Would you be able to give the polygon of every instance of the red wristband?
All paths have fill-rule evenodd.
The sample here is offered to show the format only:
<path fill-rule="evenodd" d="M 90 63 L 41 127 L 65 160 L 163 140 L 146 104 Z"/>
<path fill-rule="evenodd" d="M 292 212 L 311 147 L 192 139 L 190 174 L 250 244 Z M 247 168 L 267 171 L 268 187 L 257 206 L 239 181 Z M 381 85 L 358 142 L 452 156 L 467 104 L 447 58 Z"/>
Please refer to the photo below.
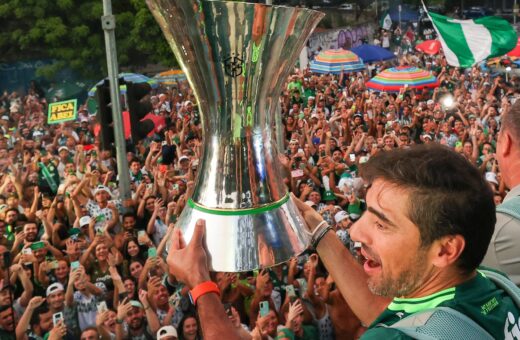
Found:
<path fill-rule="evenodd" d="M 220 291 L 218 287 L 214 282 L 210 281 L 206 281 L 206 282 L 201 283 L 190 290 L 189 295 L 189 297 L 193 305 L 197 306 L 196 305 L 197 300 L 203 295 L 210 293 L 216 293 L 219 297 L 220 295 Z"/>

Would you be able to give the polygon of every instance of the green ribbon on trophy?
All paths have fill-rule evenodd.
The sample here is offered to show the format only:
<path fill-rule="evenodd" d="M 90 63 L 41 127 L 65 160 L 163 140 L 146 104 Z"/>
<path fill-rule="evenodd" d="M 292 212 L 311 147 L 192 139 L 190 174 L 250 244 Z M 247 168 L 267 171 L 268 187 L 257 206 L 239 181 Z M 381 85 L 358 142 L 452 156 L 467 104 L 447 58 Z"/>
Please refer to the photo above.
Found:
<path fill-rule="evenodd" d="M 53 192 L 56 193 L 58 188 L 57 184 L 50 172 L 44 163 L 40 162 L 38 162 L 38 166 L 42 169 L 42 173 L 44 177 L 45 181 L 46 180 L 50 187 Z"/>

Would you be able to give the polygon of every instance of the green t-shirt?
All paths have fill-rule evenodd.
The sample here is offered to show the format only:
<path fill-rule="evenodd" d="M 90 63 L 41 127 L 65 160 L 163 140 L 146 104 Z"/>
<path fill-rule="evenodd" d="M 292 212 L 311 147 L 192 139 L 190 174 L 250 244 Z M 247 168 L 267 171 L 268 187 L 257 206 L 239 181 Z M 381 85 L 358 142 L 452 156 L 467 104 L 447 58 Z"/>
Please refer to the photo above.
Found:
<path fill-rule="evenodd" d="M 495 339 L 513 338 L 512 329 L 520 326 L 518 320 L 520 313 L 512 299 L 502 290 L 496 287 L 493 282 L 478 273 L 474 278 L 458 286 L 446 289 L 426 297 L 411 299 L 405 299 L 395 298 L 386 309 L 370 326 L 361 339 L 363 340 L 376 339 L 390 340 L 395 339 L 409 339 L 411 338 L 395 329 L 379 326 L 383 324 L 389 326 L 409 315 L 425 310 L 437 307 L 447 307 L 457 310 L 470 318 L 482 327 Z"/>

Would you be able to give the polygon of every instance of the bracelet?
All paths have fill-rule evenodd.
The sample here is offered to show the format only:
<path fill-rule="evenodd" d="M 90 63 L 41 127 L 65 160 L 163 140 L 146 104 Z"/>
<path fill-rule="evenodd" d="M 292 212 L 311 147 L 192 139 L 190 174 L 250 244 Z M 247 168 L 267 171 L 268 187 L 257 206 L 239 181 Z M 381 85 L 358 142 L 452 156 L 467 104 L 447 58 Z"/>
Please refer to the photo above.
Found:
<path fill-rule="evenodd" d="M 324 225 L 328 225 L 327 221 L 325 220 L 323 220 L 316 226 L 312 232 L 311 237 L 311 239 L 315 239 L 316 235 L 319 231 Z"/>
<path fill-rule="evenodd" d="M 116 323 L 119 324 L 123 324 L 124 320 L 116 318 Z"/>
<path fill-rule="evenodd" d="M 220 298 L 220 290 L 216 284 L 214 282 L 210 281 L 206 281 L 204 282 L 199 284 L 192 289 L 191 289 L 188 294 L 191 302 L 195 307 L 199 297 L 206 294 L 211 293 L 216 293 Z"/>
<path fill-rule="evenodd" d="M 311 247 L 314 249 L 316 249 L 319 243 L 332 228 L 330 225 L 326 224 L 324 224 L 324 227 L 319 230 L 311 239 Z"/>

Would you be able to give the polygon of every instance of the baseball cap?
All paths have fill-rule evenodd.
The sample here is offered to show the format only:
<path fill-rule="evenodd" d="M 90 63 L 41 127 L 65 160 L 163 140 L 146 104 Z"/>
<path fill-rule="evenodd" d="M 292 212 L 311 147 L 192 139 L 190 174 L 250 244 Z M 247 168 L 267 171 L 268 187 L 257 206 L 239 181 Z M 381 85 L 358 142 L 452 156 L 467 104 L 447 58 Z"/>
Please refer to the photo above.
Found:
<path fill-rule="evenodd" d="M 314 113 L 311 115 L 311 119 L 314 118 L 319 118 L 318 114 Z"/>
<path fill-rule="evenodd" d="M 156 335 L 157 340 L 160 340 L 169 337 L 173 337 L 177 338 L 178 337 L 176 329 L 172 326 L 170 325 L 166 325 L 168 326 L 164 326 L 159 329 Z"/>
<path fill-rule="evenodd" d="M 46 295 L 47 297 L 52 294 L 60 291 L 64 291 L 64 288 L 62 284 L 58 282 L 52 284 L 47 288 L 46 293 Z"/>
<path fill-rule="evenodd" d="M 89 225 L 91 218 L 91 217 L 87 215 L 88 216 L 84 216 L 80 218 L 79 222 L 79 226 L 82 227 L 88 225 Z"/>
<path fill-rule="evenodd" d="M 430 99 L 431 100 L 429 100 L 425 103 L 428 105 L 433 105 L 434 103 L 434 101 Z"/>
<path fill-rule="evenodd" d="M 183 161 L 184 160 L 189 160 L 189 157 L 184 155 L 179 158 L 179 162 Z"/>
<path fill-rule="evenodd" d="M 342 210 L 335 214 L 334 218 L 337 224 L 344 220 L 348 218 L 349 218 L 349 214 L 345 211 Z"/>
<path fill-rule="evenodd" d="M 9 117 L 5 115 L 3 116 L 1 116 L 0 119 L 3 120 L 9 121 Z"/>
<path fill-rule="evenodd" d="M 144 309 L 143 305 L 138 301 L 136 300 L 131 300 L 130 302 L 131 306 Z"/>
<path fill-rule="evenodd" d="M 66 146 L 62 146 L 58 148 L 58 152 L 61 152 L 63 150 L 69 151 L 69 150 Z"/>
<path fill-rule="evenodd" d="M 95 196 L 98 192 L 103 191 L 107 192 L 110 196 L 112 195 L 110 189 L 106 186 L 102 185 L 98 185 L 95 190 L 94 193 Z"/>

